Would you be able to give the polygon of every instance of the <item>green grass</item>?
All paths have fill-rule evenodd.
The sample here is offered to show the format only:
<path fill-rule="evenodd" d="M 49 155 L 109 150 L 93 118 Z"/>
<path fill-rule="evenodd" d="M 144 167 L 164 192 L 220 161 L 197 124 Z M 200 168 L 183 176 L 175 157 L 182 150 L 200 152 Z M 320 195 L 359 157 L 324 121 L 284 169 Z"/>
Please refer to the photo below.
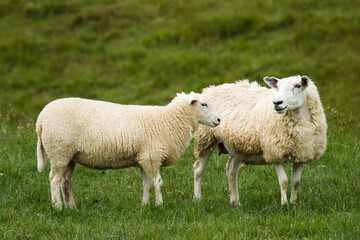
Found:
<path fill-rule="evenodd" d="M 44 172 L 37 172 L 35 153 L 36 136 L 33 130 L 33 122 L 26 122 L 13 127 L 6 122 L 2 125 L 0 137 L 4 140 L 0 145 L 1 154 L 0 199 L 2 207 L 0 213 L 0 236 L 5 239 L 22 238 L 46 238 L 55 239 L 92 238 L 99 239 L 114 238 L 137 239 L 150 238 L 163 239 L 167 238 L 180 239 L 192 238 L 205 239 L 221 238 L 262 239 L 358 239 L 360 235 L 360 208 L 358 198 L 360 193 L 359 170 L 360 147 L 359 142 L 359 125 L 354 124 L 354 116 L 341 114 L 334 109 L 328 109 L 327 115 L 330 122 L 329 141 L 327 151 L 321 160 L 304 167 L 297 203 L 280 207 L 280 192 L 274 168 L 270 166 L 245 166 L 240 169 L 238 183 L 239 183 L 241 208 L 230 207 L 227 183 L 225 172 L 226 157 L 213 155 L 203 181 L 203 198 L 201 202 L 193 201 L 193 178 L 192 166 L 194 159 L 191 146 L 176 165 L 162 169 L 164 206 L 155 207 L 153 193 L 150 206 L 141 207 L 142 183 L 139 170 L 134 168 L 121 170 L 97 171 L 78 166 L 73 177 L 73 189 L 79 211 L 64 210 L 59 212 L 51 207 L 49 180 L 48 182 L 49 162 Z"/>
<path fill-rule="evenodd" d="M 168 239 L 297 239 L 360 239 L 360 164 L 360 86 L 358 79 L 360 75 L 360 46 L 358 42 L 360 35 L 360 9 L 356 1 L 311 0 L 271 1 L 215 1 L 203 0 L 191 1 L 113 0 L 99 1 L 71 0 L 58 2 L 47 0 L 2 0 L 0 6 L 0 239 L 86 239 L 90 238 L 99 239 Z M 203 181 L 203 198 L 201 202 L 193 201 L 193 165 L 192 144 L 176 165 L 162 169 L 164 205 L 156 208 L 153 195 L 150 207 L 141 207 L 142 184 L 139 170 L 134 168 L 121 170 L 97 171 L 77 166 L 73 179 L 73 190 L 79 211 L 64 210 L 59 212 L 51 207 L 49 179 L 49 161 L 43 173 L 36 172 L 36 138 L 34 127 L 37 115 L 47 102 L 60 97 L 76 96 L 130 104 L 166 104 L 179 92 L 199 91 L 206 86 L 246 78 L 259 81 L 265 76 L 286 77 L 297 74 L 306 74 L 315 81 L 319 89 L 329 125 L 327 150 L 320 160 L 304 167 L 297 203 L 280 207 L 280 192 L 273 166 L 246 166 L 241 168 L 238 179 L 241 207 L 235 208 L 229 205 L 229 196 L 225 172 L 226 156 L 213 155 Z"/>

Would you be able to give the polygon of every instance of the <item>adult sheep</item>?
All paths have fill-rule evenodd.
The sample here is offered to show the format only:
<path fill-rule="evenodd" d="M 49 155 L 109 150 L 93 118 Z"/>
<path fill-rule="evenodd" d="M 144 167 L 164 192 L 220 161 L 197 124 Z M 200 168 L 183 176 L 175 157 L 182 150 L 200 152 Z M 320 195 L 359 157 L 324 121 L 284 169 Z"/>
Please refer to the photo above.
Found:
<path fill-rule="evenodd" d="M 46 162 L 44 149 L 50 159 L 51 165 L 50 179 L 52 204 L 57 208 L 63 208 L 60 196 L 60 184 L 65 205 L 71 208 L 75 208 L 75 203 L 71 188 L 71 179 L 76 163 L 80 164 L 89 168 L 98 169 L 114 169 L 132 167 L 140 167 L 143 183 L 143 195 L 142 204 L 148 204 L 152 185 L 154 183 L 156 194 L 156 204 L 162 204 L 162 180 L 160 174 L 160 167 L 172 165 L 183 153 L 188 146 L 199 123 L 214 127 L 220 123 L 219 115 L 209 102 L 199 94 L 193 93 L 187 94 L 178 94 L 167 106 L 148 106 L 122 105 L 113 103 L 77 98 L 70 98 L 58 99 L 46 105 L 39 115 L 36 124 L 36 130 L 38 137 L 37 148 L 38 168 L 40 172 L 44 169 Z"/>
<path fill-rule="evenodd" d="M 221 125 L 215 129 L 201 126 L 195 134 L 195 147 L 194 152 L 197 159 L 194 165 L 194 191 L 196 200 L 201 198 L 201 181 L 207 164 L 214 147 L 218 144 L 219 153 L 229 153 L 230 157 L 226 167 L 230 196 L 230 203 L 234 205 L 240 205 L 237 184 L 237 175 L 240 163 L 256 165 L 275 164 L 281 191 L 281 204 L 287 203 L 286 191 L 288 184 L 288 180 L 285 170 L 285 163 L 293 162 L 292 188 L 290 201 L 294 202 L 297 197 L 297 191 L 300 181 L 301 170 L 304 163 L 309 163 L 321 157 L 325 150 L 327 139 L 326 135 L 327 127 L 326 119 L 317 89 L 313 82 L 306 76 L 293 76 L 282 79 L 278 79 L 274 77 L 265 77 L 264 80 L 272 89 L 261 87 L 255 82 L 250 83 L 246 80 L 237 82 L 233 84 L 225 84 L 218 86 L 212 86 L 203 90 L 203 95 L 212 102 L 222 117 Z"/>

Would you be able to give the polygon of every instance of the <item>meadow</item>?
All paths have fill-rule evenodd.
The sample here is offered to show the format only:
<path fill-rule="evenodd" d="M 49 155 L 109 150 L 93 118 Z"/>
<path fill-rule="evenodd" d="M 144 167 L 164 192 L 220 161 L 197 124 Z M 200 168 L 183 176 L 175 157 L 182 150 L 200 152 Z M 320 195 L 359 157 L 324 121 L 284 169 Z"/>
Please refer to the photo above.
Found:
<path fill-rule="evenodd" d="M 332 0 L 317 1 L 307 0 L 272 1 L 198 0 L 194 1 L 144 0 L 106 0 L 102 1 L 82 0 L 55 1 L 47 0 L 2 0 L 0 6 L 0 239 L 243 239 L 360 239 L 360 233 L 360 86 L 359 82 L 360 70 L 360 7 L 358 2 L 353 0 L 336 1 Z M 193 144 L 175 165 L 162 169 L 164 205 L 155 207 L 153 191 L 150 206 L 141 207 L 142 187 L 140 171 L 134 168 L 118 170 L 96 171 L 77 165 L 72 183 L 78 211 L 53 209 L 50 202 L 49 161 L 44 172 L 37 172 L 35 122 L 38 114 L 49 101 L 62 97 L 76 96 L 128 104 L 166 104 L 179 92 L 201 91 L 203 87 L 244 79 L 261 83 L 264 76 L 285 77 L 298 74 L 309 76 L 317 84 L 328 120 L 328 144 L 326 153 L 317 161 L 304 167 L 297 203 L 280 206 L 280 193 L 275 170 L 272 166 L 241 166 L 238 179 L 241 207 L 230 206 L 225 167 L 228 156 L 212 156 L 203 180 L 203 199 L 199 202 L 193 200 Z"/>

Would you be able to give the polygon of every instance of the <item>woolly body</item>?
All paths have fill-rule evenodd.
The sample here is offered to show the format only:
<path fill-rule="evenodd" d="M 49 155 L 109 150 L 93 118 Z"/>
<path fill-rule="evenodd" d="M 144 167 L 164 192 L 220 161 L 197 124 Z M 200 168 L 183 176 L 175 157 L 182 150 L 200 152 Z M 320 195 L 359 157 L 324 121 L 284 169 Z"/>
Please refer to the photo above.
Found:
<path fill-rule="evenodd" d="M 320 100 L 318 92 L 314 84 L 311 81 L 306 91 L 306 105 L 307 111 L 302 114 L 298 114 L 288 110 L 284 115 L 275 112 L 271 101 L 274 96 L 274 90 L 259 86 L 256 82 L 250 83 L 246 80 L 230 84 L 225 84 L 218 86 L 214 86 L 204 89 L 203 94 L 207 99 L 211 99 L 212 103 L 222 117 L 222 122 L 217 128 L 211 129 L 205 126 L 200 126 L 195 135 L 195 156 L 199 157 L 203 155 L 202 151 L 211 146 L 215 146 L 218 142 L 223 142 L 224 146 L 232 156 L 243 155 L 248 155 L 252 157 L 242 159 L 243 162 L 249 164 L 267 164 L 291 162 L 302 163 L 308 163 L 321 157 L 326 148 L 326 131 L 327 127 L 325 115 Z"/>
<path fill-rule="evenodd" d="M 204 101 L 200 94 L 192 93 L 188 95 L 180 94 L 170 103 L 166 106 L 149 106 L 123 105 L 107 102 L 75 98 L 58 99 L 48 104 L 39 115 L 36 125 L 36 129 L 38 137 L 38 167 L 40 172 L 45 166 L 44 148 L 51 161 L 51 171 L 50 176 L 53 202 L 56 207 L 61 208 L 61 202 L 57 185 L 61 180 L 65 203 L 71 207 L 75 207 L 75 203 L 67 188 L 71 189 L 70 180 L 76 163 L 95 169 L 111 169 L 133 167 L 140 167 L 144 183 L 144 193 L 143 204 L 148 203 L 152 180 L 157 192 L 156 198 L 158 204 L 162 203 L 161 191 L 162 183 L 159 171 L 159 167 L 172 165 L 187 148 L 193 135 L 199 124 L 199 119 L 205 114 L 197 105 L 196 101 Z M 219 124 L 220 119 L 214 110 L 207 118 L 212 121 L 207 125 Z"/>
<path fill-rule="evenodd" d="M 123 105 L 98 101 L 74 98 L 56 100 L 47 105 L 40 114 L 37 123 L 37 128 L 42 127 L 42 139 L 43 145 L 50 159 L 56 159 L 58 154 L 68 156 L 76 162 L 90 168 L 99 169 L 122 168 L 137 166 L 139 161 L 149 157 L 155 161 L 154 165 L 163 165 L 167 166 L 173 164 L 187 148 L 192 137 L 191 132 L 196 129 L 197 123 L 195 117 L 191 115 L 191 111 L 186 111 L 187 104 L 179 105 L 179 100 L 165 107 L 157 106 L 139 106 Z"/>
<path fill-rule="evenodd" d="M 327 126 L 326 119 L 317 89 L 313 82 L 307 77 L 295 76 L 279 80 L 273 77 L 263 79 L 272 89 L 261 87 L 256 82 L 250 83 L 246 79 L 235 83 L 209 87 L 203 90 L 203 95 L 211 101 L 222 117 L 222 122 L 215 130 L 201 125 L 195 135 L 195 147 L 194 152 L 197 159 L 194 165 L 194 192 L 197 199 L 201 199 L 201 181 L 213 148 L 218 144 L 219 153 L 230 153 L 230 157 L 226 167 L 230 193 L 230 202 L 234 205 L 239 205 L 239 196 L 237 188 L 237 175 L 240 162 L 253 165 L 274 164 L 277 173 L 281 191 L 281 204 L 287 203 L 286 191 L 288 184 L 284 163 L 293 162 L 292 190 L 290 201 L 294 202 L 297 197 L 297 191 L 300 180 L 302 164 L 311 162 L 321 157 L 325 150 L 327 140 L 326 136 Z M 280 83 L 281 89 L 276 85 Z"/>

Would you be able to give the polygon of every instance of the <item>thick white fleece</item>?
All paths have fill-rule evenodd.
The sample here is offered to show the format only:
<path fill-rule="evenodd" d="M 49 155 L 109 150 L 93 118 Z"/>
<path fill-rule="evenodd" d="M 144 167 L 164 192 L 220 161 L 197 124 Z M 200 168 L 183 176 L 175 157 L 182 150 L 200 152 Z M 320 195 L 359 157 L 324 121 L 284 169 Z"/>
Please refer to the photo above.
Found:
<path fill-rule="evenodd" d="M 256 82 L 250 83 L 246 80 L 230 84 L 225 84 L 218 86 L 214 86 L 204 89 L 203 96 L 213 103 L 221 116 L 221 123 L 218 128 L 211 129 L 205 126 L 200 126 L 195 135 L 195 148 L 194 152 L 197 158 L 201 157 L 210 148 L 214 148 L 217 143 L 223 142 L 225 147 L 232 156 L 237 157 L 247 164 L 257 164 L 280 163 L 292 161 L 298 163 L 308 163 L 321 157 L 325 150 L 327 140 L 326 135 L 327 125 L 325 116 L 317 89 L 313 82 L 310 81 L 306 91 L 306 101 L 304 107 L 308 108 L 308 115 L 306 116 L 289 111 L 284 114 L 278 114 L 273 108 L 272 100 L 275 93 L 273 90 L 259 86 Z"/>
<path fill-rule="evenodd" d="M 71 161 L 96 169 L 123 168 L 134 166 L 145 165 L 157 168 L 173 164 L 187 148 L 192 137 L 192 132 L 196 130 L 198 123 L 199 109 L 189 104 L 185 94 L 180 94 L 170 103 L 166 106 L 147 106 L 123 105 L 106 102 L 75 98 L 68 98 L 56 100 L 48 104 L 39 115 L 36 125 L 37 134 L 40 142 L 51 160 L 51 164 L 65 166 Z M 39 171 L 44 168 L 46 164 L 39 164 Z"/>

